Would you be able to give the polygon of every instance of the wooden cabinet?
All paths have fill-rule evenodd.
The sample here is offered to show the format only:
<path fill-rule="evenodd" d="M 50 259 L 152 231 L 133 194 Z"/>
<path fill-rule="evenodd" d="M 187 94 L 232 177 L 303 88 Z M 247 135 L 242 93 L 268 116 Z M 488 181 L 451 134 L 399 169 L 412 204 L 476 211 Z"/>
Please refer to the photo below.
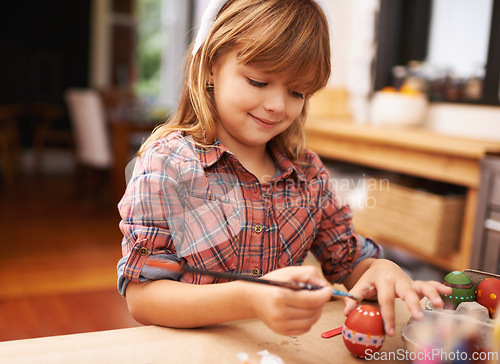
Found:
<path fill-rule="evenodd" d="M 481 162 L 481 185 L 479 190 L 478 203 L 474 240 L 474 244 L 471 259 L 471 268 L 478 269 L 489 272 L 495 273 L 499 273 L 500 255 L 500 157 L 496 156 L 488 156 Z"/>
<path fill-rule="evenodd" d="M 311 117 L 306 124 L 307 146 L 323 157 L 353 163 L 386 171 L 395 172 L 465 187 L 466 191 L 463 223 L 457 250 L 439 254 L 429 254 L 408 247 L 395 240 L 383 242 L 405 249 L 418 258 L 446 270 L 462 270 L 470 267 L 475 223 L 481 174 L 481 162 L 488 153 L 500 153 L 500 142 L 495 142 L 452 137 L 441 135 L 419 128 L 384 128 L 354 124 L 350 120 L 328 117 Z"/>

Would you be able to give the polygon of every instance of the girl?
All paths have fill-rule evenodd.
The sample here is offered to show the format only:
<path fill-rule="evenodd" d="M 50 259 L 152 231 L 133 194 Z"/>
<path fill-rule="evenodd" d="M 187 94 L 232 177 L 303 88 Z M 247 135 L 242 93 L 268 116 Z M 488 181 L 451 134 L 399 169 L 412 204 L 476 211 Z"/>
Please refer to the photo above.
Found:
<path fill-rule="evenodd" d="M 376 296 L 380 304 L 387 334 L 394 335 L 394 298 L 401 297 L 416 318 L 422 317 L 419 301 L 425 294 L 437 308 L 443 305 L 438 293 L 447 293 L 449 289 L 436 282 L 413 282 L 395 263 L 379 258 L 380 246 L 354 233 L 349 206 L 338 206 L 330 187 L 328 173 L 316 155 L 305 149 L 304 130 L 307 101 L 313 93 L 325 86 L 330 74 L 329 28 L 325 12 L 316 0 L 230 0 L 211 2 L 189 59 L 185 84 L 178 109 L 170 120 L 156 129 L 141 148 L 132 179 L 120 204 L 123 257 L 118 264 L 119 290 L 126 297 L 130 312 L 138 322 L 175 327 L 195 327 L 241 319 L 258 318 L 276 332 L 285 335 L 297 335 L 307 332 L 320 317 L 322 306 L 331 299 L 331 290 L 313 267 L 299 267 L 310 250 L 321 263 L 324 276 L 331 282 L 342 282 L 355 295 L 361 298 Z M 149 262 L 153 261 L 178 262 L 213 271 L 227 271 L 278 280 L 310 283 L 326 287 L 316 291 L 300 291 L 239 281 L 227 282 L 194 274 L 155 269 Z M 346 298 L 345 315 L 355 308 L 356 302 Z"/>

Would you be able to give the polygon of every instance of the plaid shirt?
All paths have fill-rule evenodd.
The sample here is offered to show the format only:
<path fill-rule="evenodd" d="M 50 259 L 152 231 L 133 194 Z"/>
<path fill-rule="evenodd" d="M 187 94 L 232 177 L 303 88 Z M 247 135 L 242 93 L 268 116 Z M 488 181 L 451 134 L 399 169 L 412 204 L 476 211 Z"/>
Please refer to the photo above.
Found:
<path fill-rule="evenodd" d="M 280 173 L 264 184 L 243 167 L 233 154 L 217 141 L 209 148 L 201 148 L 180 132 L 174 132 L 154 143 L 137 161 L 132 178 L 118 207 L 122 218 L 120 226 L 124 236 L 122 243 L 123 278 L 140 282 L 145 261 L 151 257 L 170 260 L 185 259 L 189 265 L 210 270 L 228 271 L 259 276 L 279 268 L 301 264 L 310 250 L 319 260 L 326 278 L 331 282 L 341 282 L 351 272 L 360 253 L 362 238 L 354 234 L 350 207 L 338 205 L 330 185 L 329 175 L 317 155 L 309 151 L 305 152 L 299 163 L 293 164 L 274 142 L 269 143 L 269 150 Z M 184 273 L 173 278 L 185 282 L 203 284 L 222 281 L 214 278 Z"/>

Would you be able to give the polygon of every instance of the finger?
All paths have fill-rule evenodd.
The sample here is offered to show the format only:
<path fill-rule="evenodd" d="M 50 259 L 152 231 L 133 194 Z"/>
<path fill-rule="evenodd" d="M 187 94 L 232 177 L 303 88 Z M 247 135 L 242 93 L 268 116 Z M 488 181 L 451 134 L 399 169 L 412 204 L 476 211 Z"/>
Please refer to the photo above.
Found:
<path fill-rule="evenodd" d="M 391 281 L 387 281 L 378 288 L 378 301 L 380 305 L 380 310 L 384 321 L 384 325 L 385 331 L 388 336 L 393 336 L 395 331 L 395 310 L 394 306 L 395 302 L 395 289 L 394 285 Z"/>
<path fill-rule="evenodd" d="M 331 299 L 332 291 L 330 287 L 325 287 L 319 290 L 310 291 L 306 290 L 296 291 L 290 291 L 287 299 L 285 303 L 289 307 L 306 310 L 315 309 L 320 309 Z"/>
<path fill-rule="evenodd" d="M 305 283 L 323 287 L 328 287 L 330 286 L 328 282 L 321 278 L 321 277 L 314 275 L 315 276 L 310 276 Z"/>
<path fill-rule="evenodd" d="M 445 306 L 440 294 L 439 290 L 441 289 L 443 294 L 450 294 L 452 289 L 440 283 L 431 281 L 425 282 L 416 281 L 414 285 L 416 290 L 422 294 L 420 295 L 427 297 L 434 307 L 439 308 Z"/>
<path fill-rule="evenodd" d="M 438 292 L 445 295 L 448 295 L 452 293 L 452 287 L 445 285 L 439 282 L 433 281 L 428 281 L 426 282 L 434 287 L 435 287 Z"/>
<path fill-rule="evenodd" d="M 420 303 L 421 297 L 419 294 L 421 294 L 425 286 L 425 282 L 421 281 L 417 281 L 410 284 L 405 282 L 400 284 L 396 284 L 396 293 L 406 304 L 410 311 L 412 315 L 415 319 L 420 320 L 424 318 Z"/>
<path fill-rule="evenodd" d="M 315 285 L 323 286 L 327 286 L 329 284 L 325 280 L 321 278 L 317 268 L 312 266 L 301 266 L 292 268 L 300 268 L 298 269 L 291 269 L 288 271 L 290 275 L 288 279 L 297 282 L 309 283 Z"/>
<path fill-rule="evenodd" d="M 299 318 L 291 320 L 286 321 L 283 326 L 283 329 L 286 330 L 287 335 L 300 335 L 305 333 L 309 331 L 314 324 L 321 318 L 321 312 L 306 318 Z"/>
<path fill-rule="evenodd" d="M 356 297 L 361 301 L 366 298 L 370 298 L 377 295 L 376 287 L 373 285 L 362 281 L 358 281 L 352 288 L 349 293 Z M 351 298 L 345 298 L 344 301 L 345 302 L 344 315 L 347 316 L 357 307 L 358 301 L 354 300 Z"/>
<path fill-rule="evenodd" d="M 289 321 L 302 320 L 306 320 L 319 317 L 323 311 L 320 309 L 300 309 L 292 307 L 286 307 L 281 309 L 280 313 L 275 317 L 276 320 Z"/>
<path fill-rule="evenodd" d="M 347 316 L 357 307 L 357 302 L 349 298 L 345 298 L 344 301 L 345 302 L 344 315 Z"/>
<path fill-rule="evenodd" d="M 372 283 L 370 283 L 359 281 L 359 282 L 355 284 L 349 292 L 350 293 L 361 300 L 374 297 L 377 295 L 377 290 L 376 286 Z"/>

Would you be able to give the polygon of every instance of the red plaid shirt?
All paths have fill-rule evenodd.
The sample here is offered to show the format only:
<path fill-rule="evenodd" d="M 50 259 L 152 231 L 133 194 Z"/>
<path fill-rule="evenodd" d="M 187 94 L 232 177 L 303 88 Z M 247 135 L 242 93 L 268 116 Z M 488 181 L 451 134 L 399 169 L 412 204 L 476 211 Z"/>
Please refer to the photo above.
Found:
<path fill-rule="evenodd" d="M 338 205 L 330 185 L 329 175 L 317 155 L 309 151 L 305 152 L 299 163 L 293 164 L 275 143 L 269 143 L 269 150 L 280 173 L 267 183 L 262 183 L 242 166 L 233 154 L 218 141 L 210 149 L 194 145 L 191 137 L 186 137 L 178 131 L 159 140 L 138 159 L 133 176 L 119 205 L 121 217 L 120 228 L 123 232 L 122 251 L 126 261 L 122 275 L 128 280 L 139 281 L 145 261 L 152 256 L 166 258 L 175 256 L 185 259 L 189 265 L 210 270 L 228 271 L 259 276 L 282 267 L 301 264 L 310 250 L 320 262 L 326 278 L 332 282 L 341 282 L 351 272 L 360 253 L 360 237 L 354 234 L 350 207 Z M 184 282 L 202 284 L 220 281 L 213 278 L 186 273 L 177 278 Z"/>

